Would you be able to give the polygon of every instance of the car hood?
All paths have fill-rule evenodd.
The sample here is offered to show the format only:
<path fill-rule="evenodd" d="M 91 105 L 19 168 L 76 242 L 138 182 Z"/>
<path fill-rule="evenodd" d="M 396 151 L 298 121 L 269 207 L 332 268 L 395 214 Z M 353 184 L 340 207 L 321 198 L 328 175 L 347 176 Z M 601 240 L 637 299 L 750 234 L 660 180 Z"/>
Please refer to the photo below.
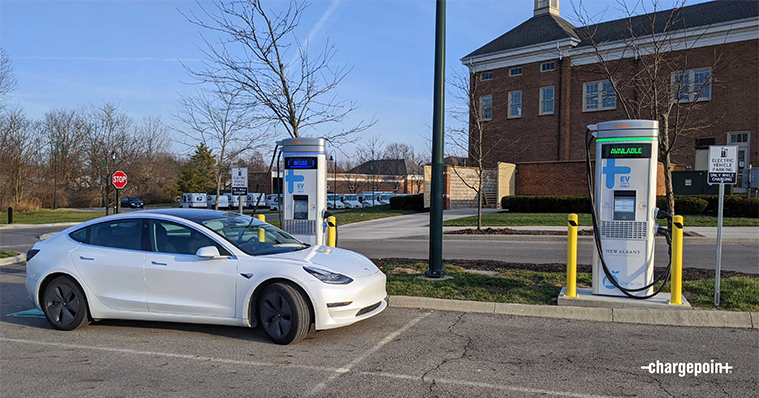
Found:
<path fill-rule="evenodd" d="M 367 257 L 358 253 L 343 249 L 324 246 L 314 246 L 307 249 L 284 253 L 274 254 L 271 257 L 296 261 L 304 266 L 312 266 L 323 269 L 336 272 L 353 278 L 370 275 L 380 271 Z"/>

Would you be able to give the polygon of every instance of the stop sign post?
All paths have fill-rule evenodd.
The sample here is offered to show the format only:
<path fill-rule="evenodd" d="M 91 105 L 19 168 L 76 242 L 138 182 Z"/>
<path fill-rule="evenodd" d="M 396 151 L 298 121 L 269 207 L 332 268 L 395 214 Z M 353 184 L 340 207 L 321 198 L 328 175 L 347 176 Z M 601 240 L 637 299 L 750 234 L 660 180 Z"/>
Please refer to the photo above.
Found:
<path fill-rule="evenodd" d="M 113 173 L 111 178 L 113 186 L 116 188 L 115 202 L 115 213 L 119 213 L 120 207 L 120 190 L 126 186 L 127 182 L 127 175 L 122 171 L 118 170 Z"/>

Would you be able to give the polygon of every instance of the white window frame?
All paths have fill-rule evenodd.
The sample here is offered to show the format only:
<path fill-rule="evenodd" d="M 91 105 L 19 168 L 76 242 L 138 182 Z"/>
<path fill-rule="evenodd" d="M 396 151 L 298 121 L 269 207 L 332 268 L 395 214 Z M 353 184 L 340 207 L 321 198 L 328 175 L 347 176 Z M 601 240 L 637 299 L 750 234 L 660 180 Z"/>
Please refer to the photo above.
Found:
<path fill-rule="evenodd" d="M 672 102 L 678 101 L 681 103 L 708 101 L 712 100 L 712 91 L 713 87 L 712 82 L 713 80 L 712 67 L 705 67 L 672 72 L 671 77 L 671 98 Z M 700 73 L 705 71 L 708 75 L 707 79 L 701 87 L 698 87 L 695 78 L 696 73 Z M 680 74 L 687 77 L 687 83 L 681 86 L 677 81 L 677 79 Z M 681 90 L 684 88 L 688 90 L 683 98 L 678 98 L 678 85 Z M 704 95 L 704 90 L 700 88 L 703 87 L 708 87 L 708 95 Z M 694 98 L 698 91 L 702 91 L 701 92 L 698 98 Z"/>
<path fill-rule="evenodd" d="M 541 73 L 555 71 L 556 69 L 556 62 L 554 61 L 547 61 L 549 62 L 545 62 L 541 63 L 540 70 L 541 68 Z M 544 66 L 549 64 L 553 64 L 553 67 L 550 69 L 544 69 Z"/>
<path fill-rule="evenodd" d="M 509 76 L 512 77 L 521 76 L 523 73 L 523 67 L 521 66 L 516 66 L 518 67 L 513 67 L 509 69 Z M 513 71 L 517 70 L 518 69 L 519 69 L 519 73 L 514 73 Z"/>
<path fill-rule="evenodd" d="M 481 72 L 480 79 L 482 81 L 486 81 L 493 80 L 493 72 L 491 71 L 487 72 Z M 489 76 L 488 78 L 484 77 L 486 76 L 487 73 Z"/>
<path fill-rule="evenodd" d="M 555 112 L 555 86 L 546 86 L 540 88 L 539 107 L 539 115 L 553 115 Z M 552 110 L 549 112 L 545 112 L 543 105 L 547 102 L 551 102 L 552 106 Z M 548 90 L 546 89 L 551 89 L 552 95 L 550 99 L 544 99 L 544 90 Z"/>
<path fill-rule="evenodd" d="M 508 94 L 508 118 L 510 119 L 517 118 L 521 118 L 524 110 L 523 109 L 523 103 L 524 103 L 523 99 L 522 90 L 516 90 L 514 91 L 509 91 Z M 512 102 L 512 95 L 516 93 L 519 93 L 520 101 L 518 105 L 520 110 L 519 114 L 517 115 L 512 114 L 512 105 L 517 105 L 513 103 Z"/>
<path fill-rule="evenodd" d="M 616 93 L 612 88 L 611 92 L 615 99 L 613 107 L 604 107 L 603 102 L 604 97 L 604 93 L 603 84 L 611 82 L 608 80 L 600 80 L 596 81 L 587 82 L 583 83 L 583 112 L 594 112 L 599 111 L 614 110 L 617 106 Z M 592 84 L 596 84 L 600 85 L 597 95 L 598 104 L 598 108 L 594 109 L 588 108 L 586 100 L 587 98 L 587 91 L 588 85 Z"/>
<path fill-rule="evenodd" d="M 493 106 L 492 98 L 492 94 L 490 94 L 486 95 L 480 96 L 479 101 L 479 111 L 480 121 L 488 121 L 492 120 Z M 486 99 L 490 100 L 490 117 L 486 117 L 485 114 L 485 108 L 482 101 Z"/>

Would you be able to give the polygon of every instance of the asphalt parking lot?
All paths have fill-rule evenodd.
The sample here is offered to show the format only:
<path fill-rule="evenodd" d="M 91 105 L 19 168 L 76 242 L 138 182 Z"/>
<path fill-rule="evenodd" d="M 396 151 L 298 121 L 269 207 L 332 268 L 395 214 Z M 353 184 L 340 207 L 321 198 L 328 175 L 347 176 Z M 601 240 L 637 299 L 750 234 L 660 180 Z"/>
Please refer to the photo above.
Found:
<path fill-rule="evenodd" d="M 709 329 L 615 324 L 565 320 L 390 308 L 373 318 L 346 328 L 312 333 L 301 343 L 290 346 L 272 345 L 261 330 L 230 327 L 149 322 L 103 321 L 74 332 L 53 331 L 45 319 L 26 311 L 32 307 L 23 290 L 24 265 L 0 267 L 0 381 L 3 396 L 228 396 L 235 395 L 284 397 L 297 396 L 353 397 L 358 396 L 559 396 L 572 397 L 751 396 L 759 386 L 759 330 Z M 735 367 L 732 373 L 699 376 L 653 375 L 639 368 L 655 360 L 683 362 L 726 362 Z"/>

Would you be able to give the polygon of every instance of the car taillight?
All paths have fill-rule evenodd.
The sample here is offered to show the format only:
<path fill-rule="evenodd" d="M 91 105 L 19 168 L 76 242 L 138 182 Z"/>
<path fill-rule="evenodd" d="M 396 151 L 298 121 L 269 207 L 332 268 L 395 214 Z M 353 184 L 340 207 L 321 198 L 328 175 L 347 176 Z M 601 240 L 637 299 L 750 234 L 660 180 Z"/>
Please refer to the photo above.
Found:
<path fill-rule="evenodd" d="M 26 252 L 27 261 L 31 260 L 40 250 L 38 249 L 31 249 Z"/>

